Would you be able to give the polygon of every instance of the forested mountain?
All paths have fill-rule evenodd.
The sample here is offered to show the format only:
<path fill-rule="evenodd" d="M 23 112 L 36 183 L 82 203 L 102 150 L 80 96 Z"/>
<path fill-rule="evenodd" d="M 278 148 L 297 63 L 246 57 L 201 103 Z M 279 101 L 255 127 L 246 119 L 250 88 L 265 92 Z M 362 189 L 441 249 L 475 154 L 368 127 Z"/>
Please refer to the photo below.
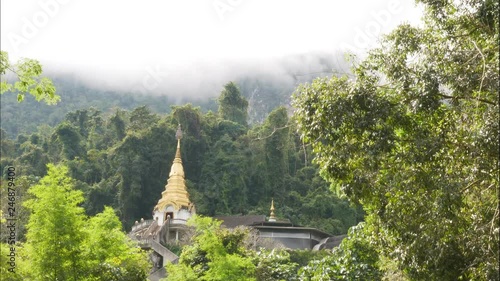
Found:
<path fill-rule="evenodd" d="M 54 85 L 56 86 L 58 95 L 62 96 L 61 101 L 54 105 L 48 105 L 44 103 L 37 102 L 34 97 L 28 95 L 22 103 L 18 103 L 15 95 L 7 93 L 1 96 L 2 109 L 1 114 L 2 122 L 1 127 L 6 131 L 9 138 L 16 138 L 18 134 L 25 133 L 32 133 L 36 131 L 38 126 L 43 125 L 54 126 L 63 120 L 67 113 L 80 109 L 84 110 L 93 107 L 105 113 L 111 113 L 113 108 L 118 108 L 130 110 L 141 105 L 147 105 L 153 111 L 157 113 L 167 113 L 171 111 L 171 107 L 175 102 L 167 96 L 147 96 L 134 93 L 126 93 L 102 90 L 90 87 L 70 75 L 53 76 Z M 206 109 L 211 109 L 215 108 L 215 101 L 207 99 L 202 101 L 196 101 L 196 104 Z"/>
<path fill-rule="evenodd" d="M 171 107 L 179 103 L 183 104 L 188 103 L 199 106 L 202 112 L 217 111 L 216 95 L 212 97 L 204 97 L 199 99 L 175 97 L 164 95 L 145 95 L 138 93 L 103 90 L 91 87 L 71 76 L 56 76 L 53 80 L 59 95 L 63 97 L 58 104 L 53 105 L 37 102 L 34 97 L 28 95 L 22 104 L 18 103 L 15 95 L 8 93 L 0 97 L 2 105 L 1 117 L 2 121 L 1 127 L 6 131 L 9 138 L 14 138 L 21 133 L 34 133 L 37 127 L 43 124 L 53 126 L 62 121 L 68 112 L 93 107 L 105 113 L 110 113 L 115 108 L 130 110 L 143 105 L 147 106 L 155 113 L 171 113 Z M 270 113 L 277 106 L 289 104 L 294 87 L 293 83 L 279 84 L 263 79 L 245 78 L 238 84 L 243 95 L 248 99 L 250 104 L 248 123 L 262 122 L 266 115 Z"/>
<path fill-rule="evenodd" d="M 248 101 L 241 93 L 237 84 L 231 82 L 225 85 L 218 98 L 216 110 L 203 113 L 201 109 L 190 104 L 172 107 L 169 113 L 156 113 L 146 105 L 129 110 L 115 108 L 106 114 L 95 107 L 68 112 L 60 122 L 40 125 L 34 133 L 18 134 L 14 141 L 8 138 L 2 129 L 0 170 L 5 171 L 14 166 L 16 174 L 18 242 L 26 243 L 26 249 L 20 246 L 19 251 L 33 259 L 44 255 L 34 251 L 46 247 L 45 251 L 57 257 L 61 248 L 44 244 L 49 237 L 38 234 L 44 231 L 60 233 L 57 239 L 68 245 L 66 259 L 81 257 L 81 263 L 43 272 L 49 262 L 60 265 L 59 260 L 21 260 L 20 275 L 12 275 L 16 280 L 49 274 L 66 279 L 69 275 L 98 276 L 96 280 L 109 280 L 126 276 L 135 276 L 133 280 L 142 280 L 148 269 L 146 256 L 123 240 L 124 234 L 117 229 L 121 226 L 127 231 L 136 220 L 151 218 L 151 212 L 164 190 L 176 148 L 175 133 L 179 122 L 183 129 L 181 149 L 188 190 L 199 214 L 210 216 L 232 214 L 269 214 L 270 202 L 274 199 L 277 218 L 292 220 L 296 224 L 319 228 L 332 234 L 345 234 L 350 227 L 363 220 L 364 213 L 361 208 L 331 193 L 329 184 L 318 175 L 318 166 L 311 164 L 311 147 L 302 142 L 285 107 L 277 107 L 259 124 L 249 125 Z M 67 220 L 69 216 L 76 226 L 64 228 L 70 235 L 60 232 L 57 224 L 51 224 L 51 220 Z M 326 255 L 299 252 L 293 255 L 304 266 L 309 259 Z M 3 213 L 8 214 L 8 197 L 4 196 L 1 203 Z M 78 252 L 74 247 L 95 248 L 100 250 Z M 43 206 L 59 206 L 53 211 L 40 211 Z M 34 222 L 41 220 L 47 221 L 42 228 Z M 290 271 L 293 275 L 297 265 L 290 263 Z M 2 253 L 7 256 L 7 249 L 2 242 Z M 114 218 L 113 210 L 105 206 L 111 206 L 119 216 Z M 107 259 L 105 263 L 98 263 L 98 259 Z M 0 239 L 7 241 L 7 232 Z M 64 165 L 55 168 L 51 163 Z M 21 106 L 32 105 L 25 101 Z"/>
<path fill-rule="evenodd" d="M 2 137 L 2 171 L 8 165 L 15 165 L 19 175 L 41 177 L 46 174 L 46 163 L 63 163 L 69 167 L 71 176 L 77 181 L 79 189 L 84 192 L 86 199 L 84 204 L 87 214 L 92 215 L 102 211 L 106 205 L 116 208 L 126 229 L 136 220 L 151 217 L 152 208 L 160 197 L 165 185 L 176 147 L 175 130 L 180 122 L 184 132 L 181 149 L 190 193 L 199 213 L 212 216 L 226 214 L 268 214 L 271 198 L 275 199 L 278 215 L 303 225 L 318 227 L 333 234 L 346 233 L 347 229 L 361 220 L 363 216 L 361 209 L 351 207 L 347 201 L 339 199 L 329 191 L 329 184 L 319 177 L 317 166 L 310 164 L 311 148 L 302 143 L 284 107 L 275 108 L 262 124 L 248 126 L 248 103 L 234 83 L 227 83 L 218 100 L 218 111 L 203 113 L 201 109 L 192 105 L 174 106 L 170 114 L 156 114 L 148 106 L 141 106 L 132 110 L 114 109 L 111 114 L 104 114 L 95 107 L 68 112 L 63 120 L 51 126 L 45 125 L 35 133 L 18 135 L 15 141 Z"/>
<path fill-rule="evenodd" d="M 114 108 L 129 110 L 145 105 L 154 113 L 171 113 L 171 106 L 190 103 L 201 108 L 201 112 L 217 111 L 217 97 L 223 85 L 218 88 L 200 88 L 198 92 L 187 95 L 182 94 L 183 89 L 168 88 L 160 93 L 144 93 L 135 89 L 123 89 L 109 90 L 104 87 L 95 85 L 83 80 L 71 72 L 56 72 L 50 75 L 61 101 L 54 105 L 37 102 L 33 96 L 26 95 L 22 104 L 18 103 L 16 95 L 8 92 L 0 96 L 1 108 L 1 127 L 7 134 L 8 138 L 15 139 L 19 133 L 29 134 L 35 132 L 38 126 L 45 124 L 54 126 L 62 121 L 67 113 L 78 110 L 82 110 L 94 107 L 106 115 L 112 113 Z M 249 101 L 248 114 L 248 124 L 261 123 L 272 110 L 279 106 L 289 106 L 291 95 L 296 87 L 301 83 L 308 82 L 319 76 L 330 76 L 341 69 L 345 69 L 344 62 L 340 53 L 335 56 L 320 54 L 308 56 L 293 56 L 282 61 L 268 61 L 271 66 L 279 69 L 278 73 L 270 74 L 243 64 L 234 66 L 244 69 L 242 73 L 235 74 L 231 80 L 236 82 L 242 95 Z M 293 65 L 286 60 L 294 61 Z M 194 81 L 186 83 L 201 83 Z"/>

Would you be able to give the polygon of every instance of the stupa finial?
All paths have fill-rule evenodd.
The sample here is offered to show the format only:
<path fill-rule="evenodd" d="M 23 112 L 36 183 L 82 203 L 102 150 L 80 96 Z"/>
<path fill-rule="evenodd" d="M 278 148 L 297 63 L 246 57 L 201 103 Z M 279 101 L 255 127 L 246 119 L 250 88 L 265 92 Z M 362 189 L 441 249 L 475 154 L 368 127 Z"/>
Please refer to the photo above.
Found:
<path fill-rule="evenodd" d="M 183 134 L 182 130 L 181 129 L 181 124 L 179 124 L 176 132 L 176 139 L 179 140 L 182 138 Z"/>
<path fill-rule="evenodd" d="M 272 199 L 270 211 L 270 214 L 269 221 L 272 222 L 276 221 L 276 219 L 274 211 L 275 210 L 274 205 L 274 199 Z"/>

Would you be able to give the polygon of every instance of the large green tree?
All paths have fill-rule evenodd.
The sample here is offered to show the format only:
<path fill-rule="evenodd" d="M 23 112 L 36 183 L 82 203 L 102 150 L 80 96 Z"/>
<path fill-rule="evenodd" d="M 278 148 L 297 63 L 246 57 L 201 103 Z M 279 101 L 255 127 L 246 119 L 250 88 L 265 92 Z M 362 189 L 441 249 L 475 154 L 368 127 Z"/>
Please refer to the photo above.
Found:
<path fill-rule="evenodd" d="M 368 280 L 373 281 L 382 280 L 382 271 L 379 266 L 379 256 L 373 244 L 367 238 L 364 222 L 350 229 L 348 236 L 344 239 L 338 247 L 334 248 L 331 254 L 321 259 L 315 259 L 310 262 L 299 270 L 299 275 L 301 280 L 327 281 L 334 280 L 338 281 L 363 280 Z"/>
<path fill-rule="evenodd" d="M 247 200 L 248 188 L 246 184 L 245 172 L 249 164 L 243 153 L 244 148 L 238 142 L 234 142 L 228 135 L 224 135 L 213 145 L 211 150 L 207 155 L 205 163 L 202 170 L 201 183 L 204 197 L 200 205 L 203 211 L 209 215 L 239 213 L 243 213 L 247 204 Z"/>
<path fill-rule="evenodd" d="M 285 183 L 285 177 L 289 174 L 288 163 L 289 136 L 288 123 L 288 114 L 285 107 L 278 107 L 270 113 L 264 124 L 266 135 L 264 138 L 264 144 L 265 156 L 267 167 L 267 181 L 273 197 L 279 197 L 281 200 L 287 193 L 287 187 Z"/>
<path fill-rule="evenodd" d="M 89 219 L 84 230 L 87 233 L 86 240 L 83 245 L 83 257 L 87 262 L 87 267 L 89 270 L 86 275 L 89 280 L 118 280 L 141 281 L 146 279 L 149 266 L 149 259 L 147 253 L 142 251 L 132 240 L 130 240 L 122 230 L 122 225 L 112 208 L 106 207 L 103 212 Z"/>
<path fill-rule="evenodd" d="M 299 87 L 295 97 L 296 115 L 304 140 L 311 143 L 323 176 L 352 200 L 362 203 L 369 215 L 367 220 L 373 227 L 373 239 L 382 255 L 396 261 L 399 268 L 411 279 L 450 280 L 468 279 L 491 280 L 498 279 L 499 187 L 498 175 L 499 143 L 499 81 L 498 77 L 499 41 L 499 5 L 497 1 L 483 0 L 465 0 L 461 1 L 421 1 L 426 7 L 423 27 L 401 25 L 383 39 L 381 47 L 370 51 L 368 57 L 353 69 L 355 80 L 346 77 L 315 80 L 312 84 Z"/>
<path fill-rule="evenodd" d="M 241 125 L 245 126 L 247 125 L 248 111 L 248 101 L 242 96 L 238 87 L 234 82 L 230 82 L 225 85 L 223 90 L 218 100 L 219 106 L 219 114 L 221 118 L 235 122 Z"/>
<path fill-rule="evenodd" d="M 27 228 L 26 241 L 20 255 L 21 259 L 20 274 L 24 280 L 122 280 L 138 281 L 145 279 L 148 271 L 147 256 L 123 233 L 121 224 L 111 208 L 107 208 L 101 213 L 89 219 L 85 216 L 83 208 L 79 206 L 83 200 L 83 192 L 74 189 L 75 182 L 69 175 L 67 167 L 48 164 L 48 174 L 36 185 L 31 187 L 29 191 L 34 197 L 26 201 L 24 205 L 31 211 Z"/>
<path fill-rule="evenodd" d="M 173 281 L 202 280 L 255 280 L 255 266 L 252 262 L 252 260 L 243 243 L 248 233 L 243 230 L 228 231 L 230 230 L 220 228 L 221 222 L 207 217 L 196 217 L 188 221 L 189 225 L 194 226 L 196 230 L 192 245 L 186 246 L 183 250 L 178 265 L 167 264 L 168 279 Z"/>
<path fill-rule="evenodd" d="M 85 238 L 84 231 L 84 223 L 85 217 L 83 208 L 78 206 L 83 200 L 82 192 L 73 189 L 72 179 L 68 177 L 68 169 L 62 166 L 48 165 L 48 174 L 36 185 L 31 187 L 29 191 L 35 198 L 26 201 L 25 205 L 31 212 L 28 225 L 26 249 L 27 253 L 27 260 L 30 264 L 27 278 L 34 280 L 78 280 L 84 273 L 85 262 L 82 258 L 82 250 L 81 245 Z"/>

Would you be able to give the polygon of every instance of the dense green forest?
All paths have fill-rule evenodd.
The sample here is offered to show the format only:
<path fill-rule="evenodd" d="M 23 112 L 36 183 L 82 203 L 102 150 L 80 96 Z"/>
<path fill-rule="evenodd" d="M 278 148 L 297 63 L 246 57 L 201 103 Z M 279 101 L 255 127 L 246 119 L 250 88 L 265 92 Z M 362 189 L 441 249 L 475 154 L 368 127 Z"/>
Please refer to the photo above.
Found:
<path fill-rule="evenodd" d="M 76 280 L 75 269 L 96 281 L 113 274 L 113 280 L 142 280 L 148 267 L 140 262 L 141 254 L 124 237 L 121 228 L 127 230 L 136 219 L 148 218 L 164 187 L 175 150 L 177 125 L 181 124 L 184 134 L 181 147 L 189 192 L 199 214 L 210 216 L 225 214 L 268 214 L 270 200 L 274 197 L 277 216 L 302 225 L 317 227 L 332 234 L 349 234 L 331 253 L 255 249 L 249 231 L 221 229 L 219 222 L 206 217 L 196 217 L 189 222 L 195 229 L 191 243 L 183 248 L 178 265 L 168 265 L 169 280 L 498 280 L 500 195 L 499 168 L 499 2 L 490 0 L 424 1 L 425 14 L 422 26 L 401 25 L 381 40 L 380 47 L 369 51 L 366 58 L 354 63 L 351 75 L 316 79 L 297 87 L 293 96 L 293 107 L 273 106 L 262 122 L 252 122 L 249 113 L 249 100 L 238 82 L 226 83 L 215 101 L 205 109 L 189 104 L 154 110 L 145 105 L 128 107 L 113 103 L 114 109 L 82 108 L 65 113 L 63 118 L 12 138 L 2 129 L 2 188 L 9 179 L 9 167 L 14 166 L 19 176 L 16 180 L 19 209 L 20 240 L 26 243 L 20 250 L 21 256 L 34 257 L 32 273 L 25 268 L 26 275 L 41 281 L 45 270 L 57 263 L 61 270 L 45 273 L 52 279 Z M 74 244 L 79 249 L 102 246 L 107 250 L 96 255 L 91 251 L 72 252 Z M 57 233 L 63 243 L 51 243 L 50 233 Z M 106 243 L 106 233 L 114 233 L 113 245 Z M 57 222 L 64 222 L 69 226 L 58 233 Z M 45 261 L 41 257 L 54 257 L 62 248 L 64 255 Z M 2 246 L 3 271 L 8 250 Z M 7 213 L 7 197 L 2 197 L 3 212 Z"/>
<path fill-rule="evenodd" d="M 183 127 L 182 156 L 189 192 L 199 214 L 210 216 L 229 214 L 269 214 L 270 201 L 274 197 L 277 216 L 301 225 L 316 227 L 333 234 L 345 234 L 350 227 L 363 220 L 364 213 L 360 206 L 355 206 L 331 192 L 328 183 L 318 175 L 318 166 L 310 163 L 311 147 L 302 142 L 285 107 L 278 107 L 271 112 L 262 124 L 248 125 L 248 102 L 235 83 L 229 82 L 223 89 L 217 101 L 217 112 L 202 113 L 201 109 L 190 104 L 173 106 L 169 114 L 155 114 L 145 105 L 129 111 L 117 108 L 106 114 L 93 107 L 67 113 L 63 121 L 53 126 L 45 124 L 30 134 L 20 134 L 13 140 L 6 137 L 2 130 L 2 159 L 0 165 L 7 178 L 9 167 L 15 167 L 17 192 L 18 241 L 26 243 L 17 248 L 20 255 L 34 260 L 34 266 L 21 262 L 14 280 L 30 277 L 39 280 L 48 264 L 64 264 L 64 260 L 76 256 L 85 262 L 62 266 L 56 271 L 49 271 L 48 277 L 81 280 L 70 273 L 87 276 L 91 280 L 142 280 L 148 269 L 146 256 L 136 251 L 120 235 L 98 234 L 105 232 L 127 231 L 135 220 L 148 219 L 164 188 L 175 152 L 176 143 L 175 132 L 179 123 Z M 92 252 L 81 253 L 74 247 L 95 248 L 109 238 L 116 242 L 101 249 L 99 257 Z M 51 248 L 49 232 L 59 233 L 58 240 L 67 242 L 67 248 Z M 59 251 L 68 251 L 68 256 L 59 256 L 59 260 L 36 260 L 46 255 L 56 256 Z M 67 234 L 61 232 L 57 225 L 51 227 L 53 221 L 65 222 Z M 9 214 L 7 196 L 2 196 L 3 214 Z M 303 263 L 317 255 L 298 253 L 297 260 L 303 255 Z M 58 205 L 61 209 L 40 212 L 44 206 Z M 56 202 L 75 197 L 79 198 L 62 205 Z M 51 168 L 51 163 L 63 164 L 65 168 Z M 58 189 L 60 183 L 68 181 L 66 188 Z M 7 242 L 9 233 L 3 232 L 2 240 Z M 99 261 L 106 260 L 109 265 L 104 267 Z M 37 222 L 48 226 L 41 229 Z M 8 254 L 7 248 L 3 248 L 1 253 Z M 39 235 L 49 240 L 35 239 Z M 120 229 L 116 230 L 118 218 Z"/>
<path fill-rule="evenodd" d="M 234 83 L 227 83 L 218 100 L 219 108 L 217 112 L 202 113 L 199 107 L 194 107 L 190 104 L 172 107 L 171 114 L 155 114 L 145 105 L 129 111 L 117 109 L 110 114 L 104 114 L 95 108 L 84 109 L 68 113 L 63 121 L 52 127 L 45 125 L 30 135 L 19 134 L 14 141 L 2 136 L 2 169 L 10 165 L 15 166 L 19 175 L 25 175 L 35 179 L 45 176 L 47 163 L 64 163 L 86 197 L 84 204 L 87 214 L 92 215 L 102 211 L 105 206 L 112 206 L 117 210 L 126 229 L 136 220 L 151 217 L 152 208 L 160 197 L 165 185 L 176 145 L 175 136 L 176 127 L 180 123 L 183 129 L 182 154 L 190 194 L 197 207 L 198 213 L 206 215 L 241 214 L 268 214 L 271 198 L 275 198 L 278 215 L 299 224 L 318 227 L 333 234 L 346 233 L 348 228 L 362 219 L 363 214 L 360 208 L 354 208 L 345 200 L 340 199 L 329 191 L 329 184 L 319 177 L 317 166 L 310 163 L 311 148 L 302 143 L 284 107 L 279 107 L 272 111 L 263 124 L 248 126 L 247 101 Z"/>
<path fill-rule="evenodd" d="M 16 95 L 8 94 L 0 96 L 0 101 L 3 105 L 1 114 L 2 126 L 9 138 L 14 138 L 19 134 L 29 134 L 37 131 L 37 127 L 44 124 L 54 126 L 62 121 L 67 113 L 81 109 L 95 108 L 106 114 L 112 112 L 114 108 L 129 110 L 145 105 L 154 113 L 167 114 L 171 112 L 173 105 L 190 103 L 194 106 L 200 107 L 201 111 L 205 113 L 210 110 L 217 111 L 218 106 L 216 98 L 219 93 L 212 93 L 213 98 L 203 97 L 198 99 L 186 97 L 174 97 L 167 95 L 152 95 L 104 90 L 88 86 L 71 75 L 63 75 L 59 74 L 52 79 L 59 95 L 64 97 L 54 106 L 39 102 L 32 96 L 27 95 L 22 103 L 18 103 Z M 241 78 L 237 83 L 243 96 L 249 101 L 248 116 L 248 123 L 261 123 L 272 110 L 281 105 L 286 105 L 290 103 L 290 95 L 294 89 L 293 83 L 276 83 L 270 79 L 250 77 Z"/>
<path fill-rule="evenodd" d="M 113 108 L 117 108 L 131 110 L 142 105 L 147 105 L 154 113 L 169 113 L 176 101 L 170 100 L 168 96 L 149 96 L 137 94 L 108 91 L 101 90 L 89 87 L 71 75 L 59 75 L 52 78 L 54 84 L 57 89 L 57 94 L 63 97 L 57 104 L 54 105 L 38 102 L 34 97 L 27 95 L 22 103 L 18 103 L 16 95 L 8 93 L 1 96 L 2 110 L 1 114 L 2 122 L 2 128 L 7 133 L 8 137 L 14 139 L 20 134 L 30 134 L 36 132 L 39 125 L 45 125 L 54 126 L 61 122 L 69 112 L 92 107 L 106 113 L 112 112 Z M 215 100 L 205 100 L 201 101 L 192 101 L 207 110 L 216 108 L 216 104 Z"/>

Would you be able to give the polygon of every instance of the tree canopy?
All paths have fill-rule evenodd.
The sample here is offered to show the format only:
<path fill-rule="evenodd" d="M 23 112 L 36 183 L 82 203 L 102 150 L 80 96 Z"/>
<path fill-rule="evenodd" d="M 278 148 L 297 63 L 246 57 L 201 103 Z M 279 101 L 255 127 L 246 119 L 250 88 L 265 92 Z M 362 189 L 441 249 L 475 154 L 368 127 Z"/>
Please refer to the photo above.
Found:
<path fill-rule="evenodd" d="M 499 82 L 498 78 L 499 62 L 499 22 L 498 1 L 421 1 L 426 7 L 423 27 L 401 25 L 383 39 L 381 47 L 370 51 L 368 57 L 353 67 L 354 78 L 343 77 L 327 79 L 318 79 L 297 89 L 294 101 L 299 128 L 305 141 L 312 144 L 316 163 L 320 164 L 322 176 L 330 181 L 335 189 L 340 191 L 352 200 L 361 203 L 368 214 L 367 222 L 373 227 L 372 241 L 377 244 L 381 255 L 397 262 L 397 266 L 411 279 L 458 280 L 472 279 L 491 280 L 498 278 L 499 192 L 498 172 L 499 146 Z"/>
<path fill-rule="evenodd" d="M 219 113 L 222 118 L 239 124 L 245 126 L 247 125 L 248 111 L 248 101 L 242 96 L 238 87 L 234 82 L 230 82 L 225 85 L 223 90 L 218 100 L 219 106 Z"/>

